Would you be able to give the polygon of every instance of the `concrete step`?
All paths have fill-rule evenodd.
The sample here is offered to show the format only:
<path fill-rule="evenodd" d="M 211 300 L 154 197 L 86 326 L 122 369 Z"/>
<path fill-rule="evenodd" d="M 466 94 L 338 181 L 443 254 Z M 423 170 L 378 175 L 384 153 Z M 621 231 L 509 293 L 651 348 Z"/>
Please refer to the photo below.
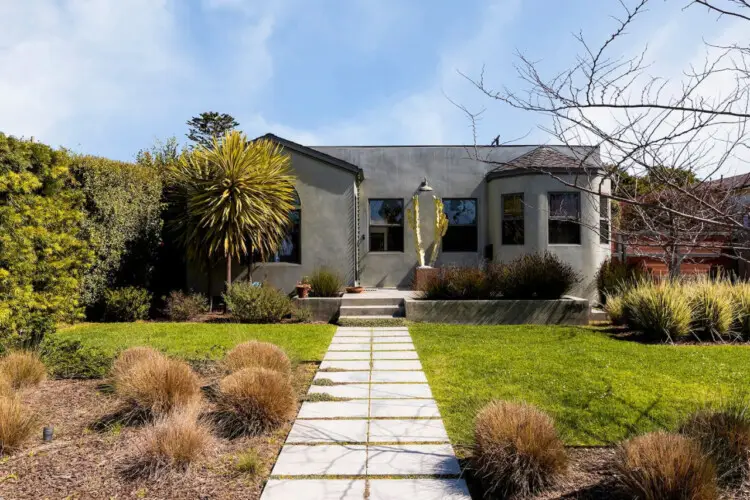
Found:
<path fill-rule="evenodd" d="M 346 326 L 355 327 L 359 326 L 364 327 L 383 327 L 404 326 L 406 325 L 406 321 L 404 317 L 383 316 L 353 316 L 349 317 L 340 317 L 338 323 L 341 326 Z"/>
<path fill-rule="evenodd" d="M 340 317 L 363 316 L 385 316 L 392 317 L 403 316 L 403 309 L 397 305 L 360 305 L 346 306 L 342 305 L 340 309 Z"/>
<path fill-rule="evenodd" d="M 398 306 L 402 304 L 404 300 L 402 297 L 360 297 L 343 295 L 341 306 L 356 306 L 360 305 L 373 306 Z"/>

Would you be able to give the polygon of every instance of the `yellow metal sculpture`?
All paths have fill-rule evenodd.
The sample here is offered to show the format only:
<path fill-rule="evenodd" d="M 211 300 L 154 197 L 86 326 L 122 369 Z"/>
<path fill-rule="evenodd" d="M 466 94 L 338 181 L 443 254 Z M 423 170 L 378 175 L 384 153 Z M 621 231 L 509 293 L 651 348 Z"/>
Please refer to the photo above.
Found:
<path fill-rule="evenodd" d="M 448 219 L 444 211 L 444 205 L 441 199 L 433 195 L 435 210 L 435 221 L 434 230 L 435 236 L 429 266 L 434 267 L 438 256 L 443 236 L 446 234 L 448 226 Z"/>

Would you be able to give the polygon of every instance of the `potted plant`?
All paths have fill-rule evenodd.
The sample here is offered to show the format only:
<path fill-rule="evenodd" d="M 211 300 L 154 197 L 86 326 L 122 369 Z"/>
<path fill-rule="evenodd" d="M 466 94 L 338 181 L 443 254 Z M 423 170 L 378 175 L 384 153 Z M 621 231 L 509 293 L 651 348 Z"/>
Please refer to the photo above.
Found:
<path fill-rule="evenodd" d="M 309 282 L 309 278 L 305 276 L 297 283 L 296 288 L 297 296 L 303 299 L 308 297 L 311 286 Z"/>

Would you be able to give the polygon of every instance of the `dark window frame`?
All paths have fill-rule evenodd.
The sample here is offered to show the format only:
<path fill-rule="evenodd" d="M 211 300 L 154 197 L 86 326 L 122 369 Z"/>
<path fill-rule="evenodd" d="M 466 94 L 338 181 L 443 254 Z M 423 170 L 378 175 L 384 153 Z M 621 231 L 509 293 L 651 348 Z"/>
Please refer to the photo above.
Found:
<path fill-rule="evenodd" d="M 610 244 L 611 240 L 611 214 L 610 216 L 611 208 L 610 199 L 603 195 L 599 195 L 599 218 L 600 222 L 599 227 L 599 236 L 600 244 Z M 601 209 L 604 202 L 605 204 L 605 212 L 603 214 Z"/>
<path fill-rule="evenodd" d="M 446 201 L 473 201 L 475 209 L 475 222 L 472 224 L 451 224 L 450 218 L 448 221 L 448 227 L 446 231 L 446 235 L 442 237 L 441 246 L 441 251 L 444 253 L 477 253 L 479 248 L 479 226 L 478 222 L 479 214 L 479 207 L 478 198 L 466 197 L 454 197 L 450 198 L 443 198 L 442 201 L 444 206 L 443 211 L 445 213 Z M 469 248 L 471 249 L 457 249 L 446 248 L 445 243 L 445 238 L 452 227 L 474 227 L 474 245 Z"/>
<path fill-rule="evenodd" d="M 368 230 L 368 252 L 379 253 L 405 253 L 405 227 L 404 220 L 406 216 L 405 208 L 406 204 L 404 198 L 368 198 L 367 208 Z M 371 214 L 371 201 L 397 201 L 401 203 L 402 213 L 400 224 L 373 224 Z M 402 237 L 401 235 L 402 248 L 399 250 L 394 250 L 388 249 L 388 245 L 387 228 L 391 227 L 401 227 Z M 386 228 L 385 245 L 385 250 L 373 250 L 371 245 L 372 229 L 373 228 Z"/>
<path fill-rule="evenodd" d="M 524 199 L 525 197 L 523 192 L 519 193 L 509 193 L 501 195 L 501 246 L 521 246 L 525 245 L 525 204 Z M 512 242 L 506 239 L 505 221 L 514 222 L 520 220 L 522 229 L 520 242 L 516 241 Z M 521 213 L 520 217 L 506 216 L 505 209 L 505 200 L 509 197 L 520 197 L 521 203 Z"/>
<path fill-rule="evenodd" d="M 293 254 L 296 258 L 292 260 L 275 260 L 278 253 L 269 257 L 269 259 L 264 261 L 259 260 L 259 256 L 254 254 L 253 261 L 265 264 L 285 264 L 302 265 L 302 253 L 301 249 L 302 237 L 302 204 L 297 189 L 294 190 L 295 198 L 292 209 L 289 213 L 296 213 L 298 222 L 290 224 L 286 234 L 293 234 L 295 226 L 298 226 L 297 235 L 296 255 Z M 293 237 L 293 243 L 295 240 Z"/>
<path fill-rule="evenodd" d="M 581 225 L 581 195 L 580 191 L 552 191 L 547 193 L 548 213 L 548 229 L 547 233 L 548 237 L 548 245 L 572 245 L 579 246 L 582 244 Z M 575 224 L 578 232 L 577 242 L 573 243 L 567 242 L 552 242 L 551 234 L 552 234 L 550 221 L 565 222 L 571 222 Z M 576 199 L 576 217 L 564 216 L 557 216 L 553 215 L 552 197 L 556 195 L 575 195 Z"/>

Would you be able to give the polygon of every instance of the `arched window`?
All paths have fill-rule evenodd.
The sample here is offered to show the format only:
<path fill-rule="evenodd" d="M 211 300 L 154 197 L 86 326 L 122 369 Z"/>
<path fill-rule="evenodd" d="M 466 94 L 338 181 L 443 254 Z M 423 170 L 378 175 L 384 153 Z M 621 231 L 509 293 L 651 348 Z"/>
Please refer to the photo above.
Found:
<path fill-rule="evenodd" d="M 294 192 L 294 207 L 290 214 L 292 222 L 282 242 L 278 252 L 269 259 L 270 262 L 278 262 L 301 263 L 301 205 L 299 196 L 296 190 Z"/>

